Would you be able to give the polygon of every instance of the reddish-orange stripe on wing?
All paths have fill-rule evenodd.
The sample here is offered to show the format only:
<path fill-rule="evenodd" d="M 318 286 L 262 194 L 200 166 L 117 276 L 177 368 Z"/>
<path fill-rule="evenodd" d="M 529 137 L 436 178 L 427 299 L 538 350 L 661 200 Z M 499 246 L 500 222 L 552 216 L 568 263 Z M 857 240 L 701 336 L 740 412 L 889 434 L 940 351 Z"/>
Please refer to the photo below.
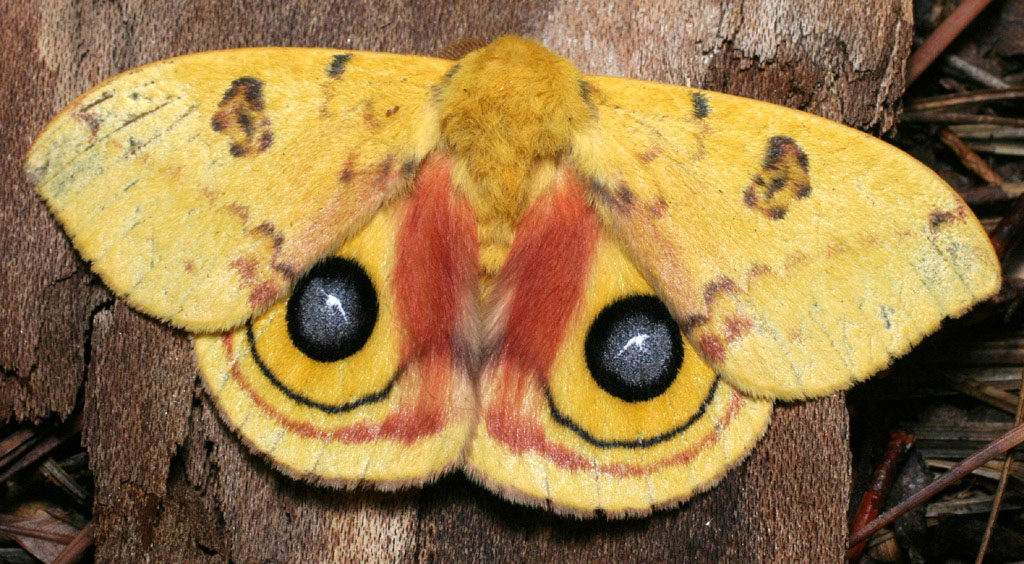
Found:
<path fill-rule="evenodd" d="M 439 155 L 426 160 L 418 173 L 408 212 L 399 230 L 396 242 L 396 264 L 394 274 L 397 312 L 407 337 L 405 354 L 406 358 L 419 358 L 425 355 L 452 355 L 462 346 L 458 341 L 462 323 L 476 294 L 478 261 L 477 226 L 474 212 L 465 197 L 455 192 L 451 184 L 452 164 L 450 157 Z"/>
<path fill-rule="evenodd" d="M 418 364 L 422 384 L 414 410 L 415 416 L 407 422 L 414 426 L 419 421 L 443 420 L 454 378 L 465 373 L 466 346 L 460 333 L 472 329 L 465 326 L 476 300 L 478 260 L 477 225 L 475 215 L 468 201 L 452 188 L 452 161 L 447 155 L 436 155 L 428 158 L 420 168 L 409 208 L 397 235 L 394 280 L 397 315 L 406 337 L 403 350 L 403 366 Z"/>
<path fill-rule="evenodd" d="M 506 262 L 499 274 L 499 294 L 507 296 L 509 301 L 504 310 L 506 317 L 503 333 L 502 356 L 515 361 L 527 373 L 546 374 L 563 340 L 569 320 L 579 305 L 599 233 L 597 220 L 583 198 L 583 185 L 574 174 L 566 170 L 548 200 L 535 203 L 527 212 L 516 231 L 512 247 Z"/>

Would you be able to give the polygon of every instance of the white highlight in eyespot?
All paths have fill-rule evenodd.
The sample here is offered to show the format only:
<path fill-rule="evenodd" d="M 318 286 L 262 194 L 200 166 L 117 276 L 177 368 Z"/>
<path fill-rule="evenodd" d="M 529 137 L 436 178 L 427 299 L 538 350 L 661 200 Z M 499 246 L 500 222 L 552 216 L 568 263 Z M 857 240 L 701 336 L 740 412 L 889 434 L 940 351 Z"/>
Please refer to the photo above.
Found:
<path fill-rule="evenodd" d="M 620 350 L 618 354 L 617 352 L 616 358 L 620 357 L 628 351 L 632 347 L 636 347 L 642 351 L 646 350 L 645 342 L 652 336 L 649 334 L 641 334 L 630 338 L 624 346 Z"/>
<path fill-rule="evenodd" d="M 349 317 L 346 312 L 341 301 L 337 296 L 328 293 L 321 288 L 318 287 L 319 292 L 325 296 L 325 305 L 329 308 L 336 310 L 344 317 L 346 323 L 349 323 Z"/>

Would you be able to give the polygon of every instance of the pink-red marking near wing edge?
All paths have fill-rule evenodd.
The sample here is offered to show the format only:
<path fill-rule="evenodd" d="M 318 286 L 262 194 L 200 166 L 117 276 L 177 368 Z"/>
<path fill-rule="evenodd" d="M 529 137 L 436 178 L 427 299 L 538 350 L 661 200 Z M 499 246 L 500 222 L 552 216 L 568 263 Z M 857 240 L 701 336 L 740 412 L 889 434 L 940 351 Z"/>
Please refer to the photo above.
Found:
<path fill-rule="evenodd" d="M 504 444 L 517 453 L 528 451 L 536 452 L 560 467 L 572 471 L 584 470 L 589 471 L 596 471 L 617 477 L 631 477 L 649 475 L 663 468 L 688 464 L 703 450 L 718 442 L 721 434 L 729 425 L 732 419 L 743 405 L 744 399 L 737 391 L 731 391 L 732 397 L 728 408 L 717 425 L 699 440 L 686 449 L 653 464 L 641 465 L 621 463 L 601 464 L 564 446 L 547 440 L 542 426 L 535 421 L 530 421 L 518 414 L 511 413 L 501 414 L 493 410 L 489 411 L 486 419 L 488 435 Z"/>

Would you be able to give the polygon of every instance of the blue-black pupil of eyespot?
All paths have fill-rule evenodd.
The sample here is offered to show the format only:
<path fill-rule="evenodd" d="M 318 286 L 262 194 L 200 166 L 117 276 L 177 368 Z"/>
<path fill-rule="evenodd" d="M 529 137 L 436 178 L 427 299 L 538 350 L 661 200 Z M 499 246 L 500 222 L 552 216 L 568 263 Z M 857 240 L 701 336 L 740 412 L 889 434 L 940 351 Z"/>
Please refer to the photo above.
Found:
<path fill-rule="evenodd" d="M 333 257 L 320 262 L 304 277 L 300 280 L 288 302 L 286 316 L 288 332 L 294 345 L 308 357 L 321 362 L 334 362 L 352 355 L 363 347 L 373 331 L 378 316 L 378 301 L 373 285 L 365 271 L 355 261 Z"/>
<path fill-rule="evenodd" d="M 656 296 L 632 296 L 615 302 L 601 311 L 589 329 L 585 342 L 585 356 L 590 373 L 598 385 L 610 394 L 628 402 L 636 402 L 657 398 L 672 384 L 681 366 L 683 358 L 682 340 L 679 329 L 665 305 Z"/>

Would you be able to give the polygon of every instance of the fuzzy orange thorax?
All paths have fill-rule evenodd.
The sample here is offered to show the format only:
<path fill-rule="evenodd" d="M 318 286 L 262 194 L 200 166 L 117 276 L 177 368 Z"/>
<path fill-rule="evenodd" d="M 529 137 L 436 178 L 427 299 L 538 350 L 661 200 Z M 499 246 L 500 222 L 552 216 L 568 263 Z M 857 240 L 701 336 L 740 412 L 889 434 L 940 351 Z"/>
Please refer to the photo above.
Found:
<path fill-rule="evenodd" d="M 454 156 L 454 185 L 469 198 L 479 221 L 483 271 L 492 273 L 503 259 L 514 229 L 531 201 L 552 184 L 555 160 L 567 150 L 574 135 L 593 116 L 585 97 L 580 72 L 570 63 L 534 41 L 507 35 L 462 58 L 447 78 L 440 95 L 440 116 L 442 147 Z"/>

